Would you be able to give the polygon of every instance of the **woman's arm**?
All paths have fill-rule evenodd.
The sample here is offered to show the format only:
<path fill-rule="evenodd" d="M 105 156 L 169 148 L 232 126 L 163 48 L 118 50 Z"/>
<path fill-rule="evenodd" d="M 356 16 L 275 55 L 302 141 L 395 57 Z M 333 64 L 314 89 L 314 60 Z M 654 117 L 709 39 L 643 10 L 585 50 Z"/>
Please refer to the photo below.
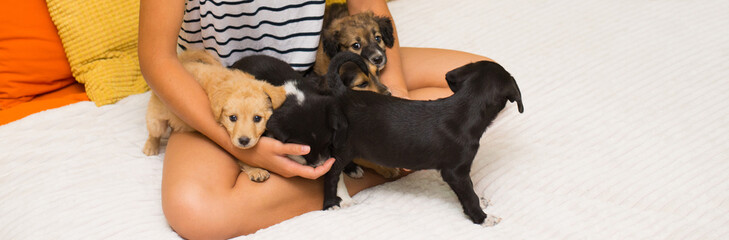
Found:
<path fill-rule="evenodd" d="M 394 96 L 405 98 L 409 97 L 407 86 L 405 82 L 401 62 L 399 40 L 394 19 L 393 19 L 385 0 L 348 0 L 347 3 L 350 14 L 354 14 L 370 10 L 377 16 L 387 16 L 392 20 L 393 28 L 393 34 L 395 38 L 395 41 L 392 48 L 386 49 L 387 63 L 381 74 L 381 79 L 383 83 L 389 87 Z"/>
<path fill-rule="evenodd" d="M 168 108 L 189 125 L 203 134 L 237 158 L 251 165 L 265 168 L 286 177 L 299 176 L 312 179 L 317 178 L 327 172 L 333 163 L 332 159 L 316 169 L 298 164 L 283 156 L 287 154 L 300 155 L 308 153 L 308 146 L 292 144 L 285 144 L 270 138 L 262 138 L 255 147 L 247 150 L 240 149 L 233 146 L 225 129 L 215 121 L 207 95 L 199 84 L 183 67 L 177 58 L 177 39 L 184 14 L 185 2 L 181 0 L 142 0 L 140 5 L 139 36 L 138 49 L 140 68 L 145 79 L 152 90 L 165 103 Z"/>

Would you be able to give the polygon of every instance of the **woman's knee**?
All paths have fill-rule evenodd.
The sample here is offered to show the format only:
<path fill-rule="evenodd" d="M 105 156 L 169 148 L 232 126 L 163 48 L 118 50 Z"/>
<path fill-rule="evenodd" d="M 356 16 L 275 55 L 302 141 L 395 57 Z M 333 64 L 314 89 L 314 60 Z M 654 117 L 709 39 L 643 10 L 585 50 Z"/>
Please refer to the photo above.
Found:
<path fill-rule="evenodd" d="M 445 74 L 449 71 L 468 63 L 479 61 L 494 61 L 486 57 L 471 53 L 453 50 L 432 48 L 416 48 L 402 47 L 400 50 L 405 81 L 409 91 L 427 88 L 448 88 L 445 78 Z"/>
<path fill-rule="evenodd" d="M 215 209 L 222 205 L 220 199 L 216 199 L 216 193 L 206 190 L 202 186 L 195 184 L 190 184 L 183 186 L 176 186 L 163 190 L 162 207 L 168 223 L 176 233 L 187 239 L 222 239 L 231 237 L 230 227 L 226 226 L 225 215 L 219 209 Z"/>

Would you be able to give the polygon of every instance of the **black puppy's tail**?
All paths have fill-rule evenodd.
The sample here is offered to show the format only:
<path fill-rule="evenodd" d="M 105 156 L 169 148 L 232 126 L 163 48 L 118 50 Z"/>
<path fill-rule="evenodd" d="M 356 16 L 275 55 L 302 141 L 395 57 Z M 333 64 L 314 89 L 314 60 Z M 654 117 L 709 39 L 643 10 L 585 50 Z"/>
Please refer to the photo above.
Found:
<path fill-rule="evenodd" d="M 343 64 L 348 62 L 352 62 L 356 64 L 364 74 L 370 75 L 367 65 L 364 61 L 362 57 L 352 52 L 345 51 L 339 53 L 332 58 L 329 65 L 328 70 L 323 81 L 320 82 L 320 89 L 326 92 L 330 91 L 337 95 L 343 94 L 347 87 L 343 84 L 339 71 Z"/>

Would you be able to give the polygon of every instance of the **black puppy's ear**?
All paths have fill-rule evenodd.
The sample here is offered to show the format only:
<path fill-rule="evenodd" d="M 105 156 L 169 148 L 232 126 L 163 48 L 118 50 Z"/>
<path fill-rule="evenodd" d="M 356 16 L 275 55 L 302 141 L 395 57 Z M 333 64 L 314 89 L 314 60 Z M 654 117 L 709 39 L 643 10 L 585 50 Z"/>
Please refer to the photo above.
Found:
<path fill-rule="evenodd" d="M 377 16 L 379 17 L 375 17 L 375 21 L 376 21 L 379 27 L 381 35 L 386 47 L 390 48 L 393 47 L 395 39 L 394 36 L 394 30 L 391 19 L 387 17 L 381 17 Z"/>
<path fill-rule="evenodd" d="M 459 90 L 461 86 L 461 82 L 462 82 L 467 79 L 467 71 L 465 70 L 468 65 L 464 65 L 464 66 L 454 69 L 448 72 L 445 77 L 448 85 L 451 90 L 455 93 Z"/>
<path fill-rule="evenodd" d="M 281 124 L 279 121 L 278 116 L 275 114 L 271 116 L 271 117 L 266 123 L 266 127 L 265 136 L 274 138 L 282 142 L 286 142 L 288 140 L 289 136 L 282 128 Z"/>
<path fill-rule="evenodd" d="M 339 43 L 337 39 L 339 38 L 339 31 L 324 31 L 324 32 L 321 37 L 322 37 L 322 45 L 323 51 L 327 56 L 331 58 L 339 52 Z"/>
<path fill-rule="evenodd" d="M 524 109 L 521 94 L 518 86 L 514 78 L 510 76 L 511 81 L 510 82 L 510 86 L 509 93 L 506 98 L 511 102 L 516 102 L 518 106 L 518 111 L 523 114 Z"/>

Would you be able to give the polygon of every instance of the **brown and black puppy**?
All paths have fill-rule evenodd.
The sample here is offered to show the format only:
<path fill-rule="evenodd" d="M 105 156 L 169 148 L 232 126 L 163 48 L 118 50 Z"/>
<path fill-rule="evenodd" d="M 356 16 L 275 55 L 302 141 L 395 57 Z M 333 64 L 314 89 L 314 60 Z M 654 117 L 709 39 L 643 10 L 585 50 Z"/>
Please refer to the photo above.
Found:
<path fill-rule="evenodd" d="M 327 73 L 331 58 L 341 52 L 347 51 L 357 54 L 366 60 L 370 73 L 361 72 L 355 63 L 347 62 L 339 70 L 343 84 L 351 89 L 369 91 L 387 95 L 391 95 L 389 90 L 379 79 L 379 74 L 386 64 L 387 60 L 385 49 L 393 46 L 395 42 L 392 23 L 389 17 L 376 16 L 371 12 L 366 12 L 353 15 L 349 14 L 346 4 L 330 4 L 325 11 L 323 31 L 314 69 L 315 74 L 322 76 Z M 382 167 L 362 159 L 357 159 L 354 163 L 374 170 L 379 174 L 387 178 L 397 177 L 401 174 L 398 169 Z M 356 174 L 349 174 L 353 177 L 361 176 L 362 170 L 357 168 L 347 170 Z"/>
<path fill-rule="evenodd" d="M 370 70 L 370 74 L 365 74 L 358 71 L 350 71 L 357 67 L 351 64 L 345 64 L 339 73 L 354 73 L 354 77 L 344 79 L 353 79 L 345 83 L 345 85 L 355 90 L 362 90 L 371 91 L 383 94 L 390 94 L 389 89 L 379 81 L 379 71 L 383 69 L 387 61 L 385 49 L 394 46 L 393 26 L 391 20 L 387 17 L 376 16 L 371 12 L 365 12 L 353 15 L 349 15 L 346 4 L 331 4 L 326 8 L 321 39 L 313 72 L 321 76 L 326 74 L 331 58 L 340 52 L 347 51 L 358 54 L 366 60 Z"/>

